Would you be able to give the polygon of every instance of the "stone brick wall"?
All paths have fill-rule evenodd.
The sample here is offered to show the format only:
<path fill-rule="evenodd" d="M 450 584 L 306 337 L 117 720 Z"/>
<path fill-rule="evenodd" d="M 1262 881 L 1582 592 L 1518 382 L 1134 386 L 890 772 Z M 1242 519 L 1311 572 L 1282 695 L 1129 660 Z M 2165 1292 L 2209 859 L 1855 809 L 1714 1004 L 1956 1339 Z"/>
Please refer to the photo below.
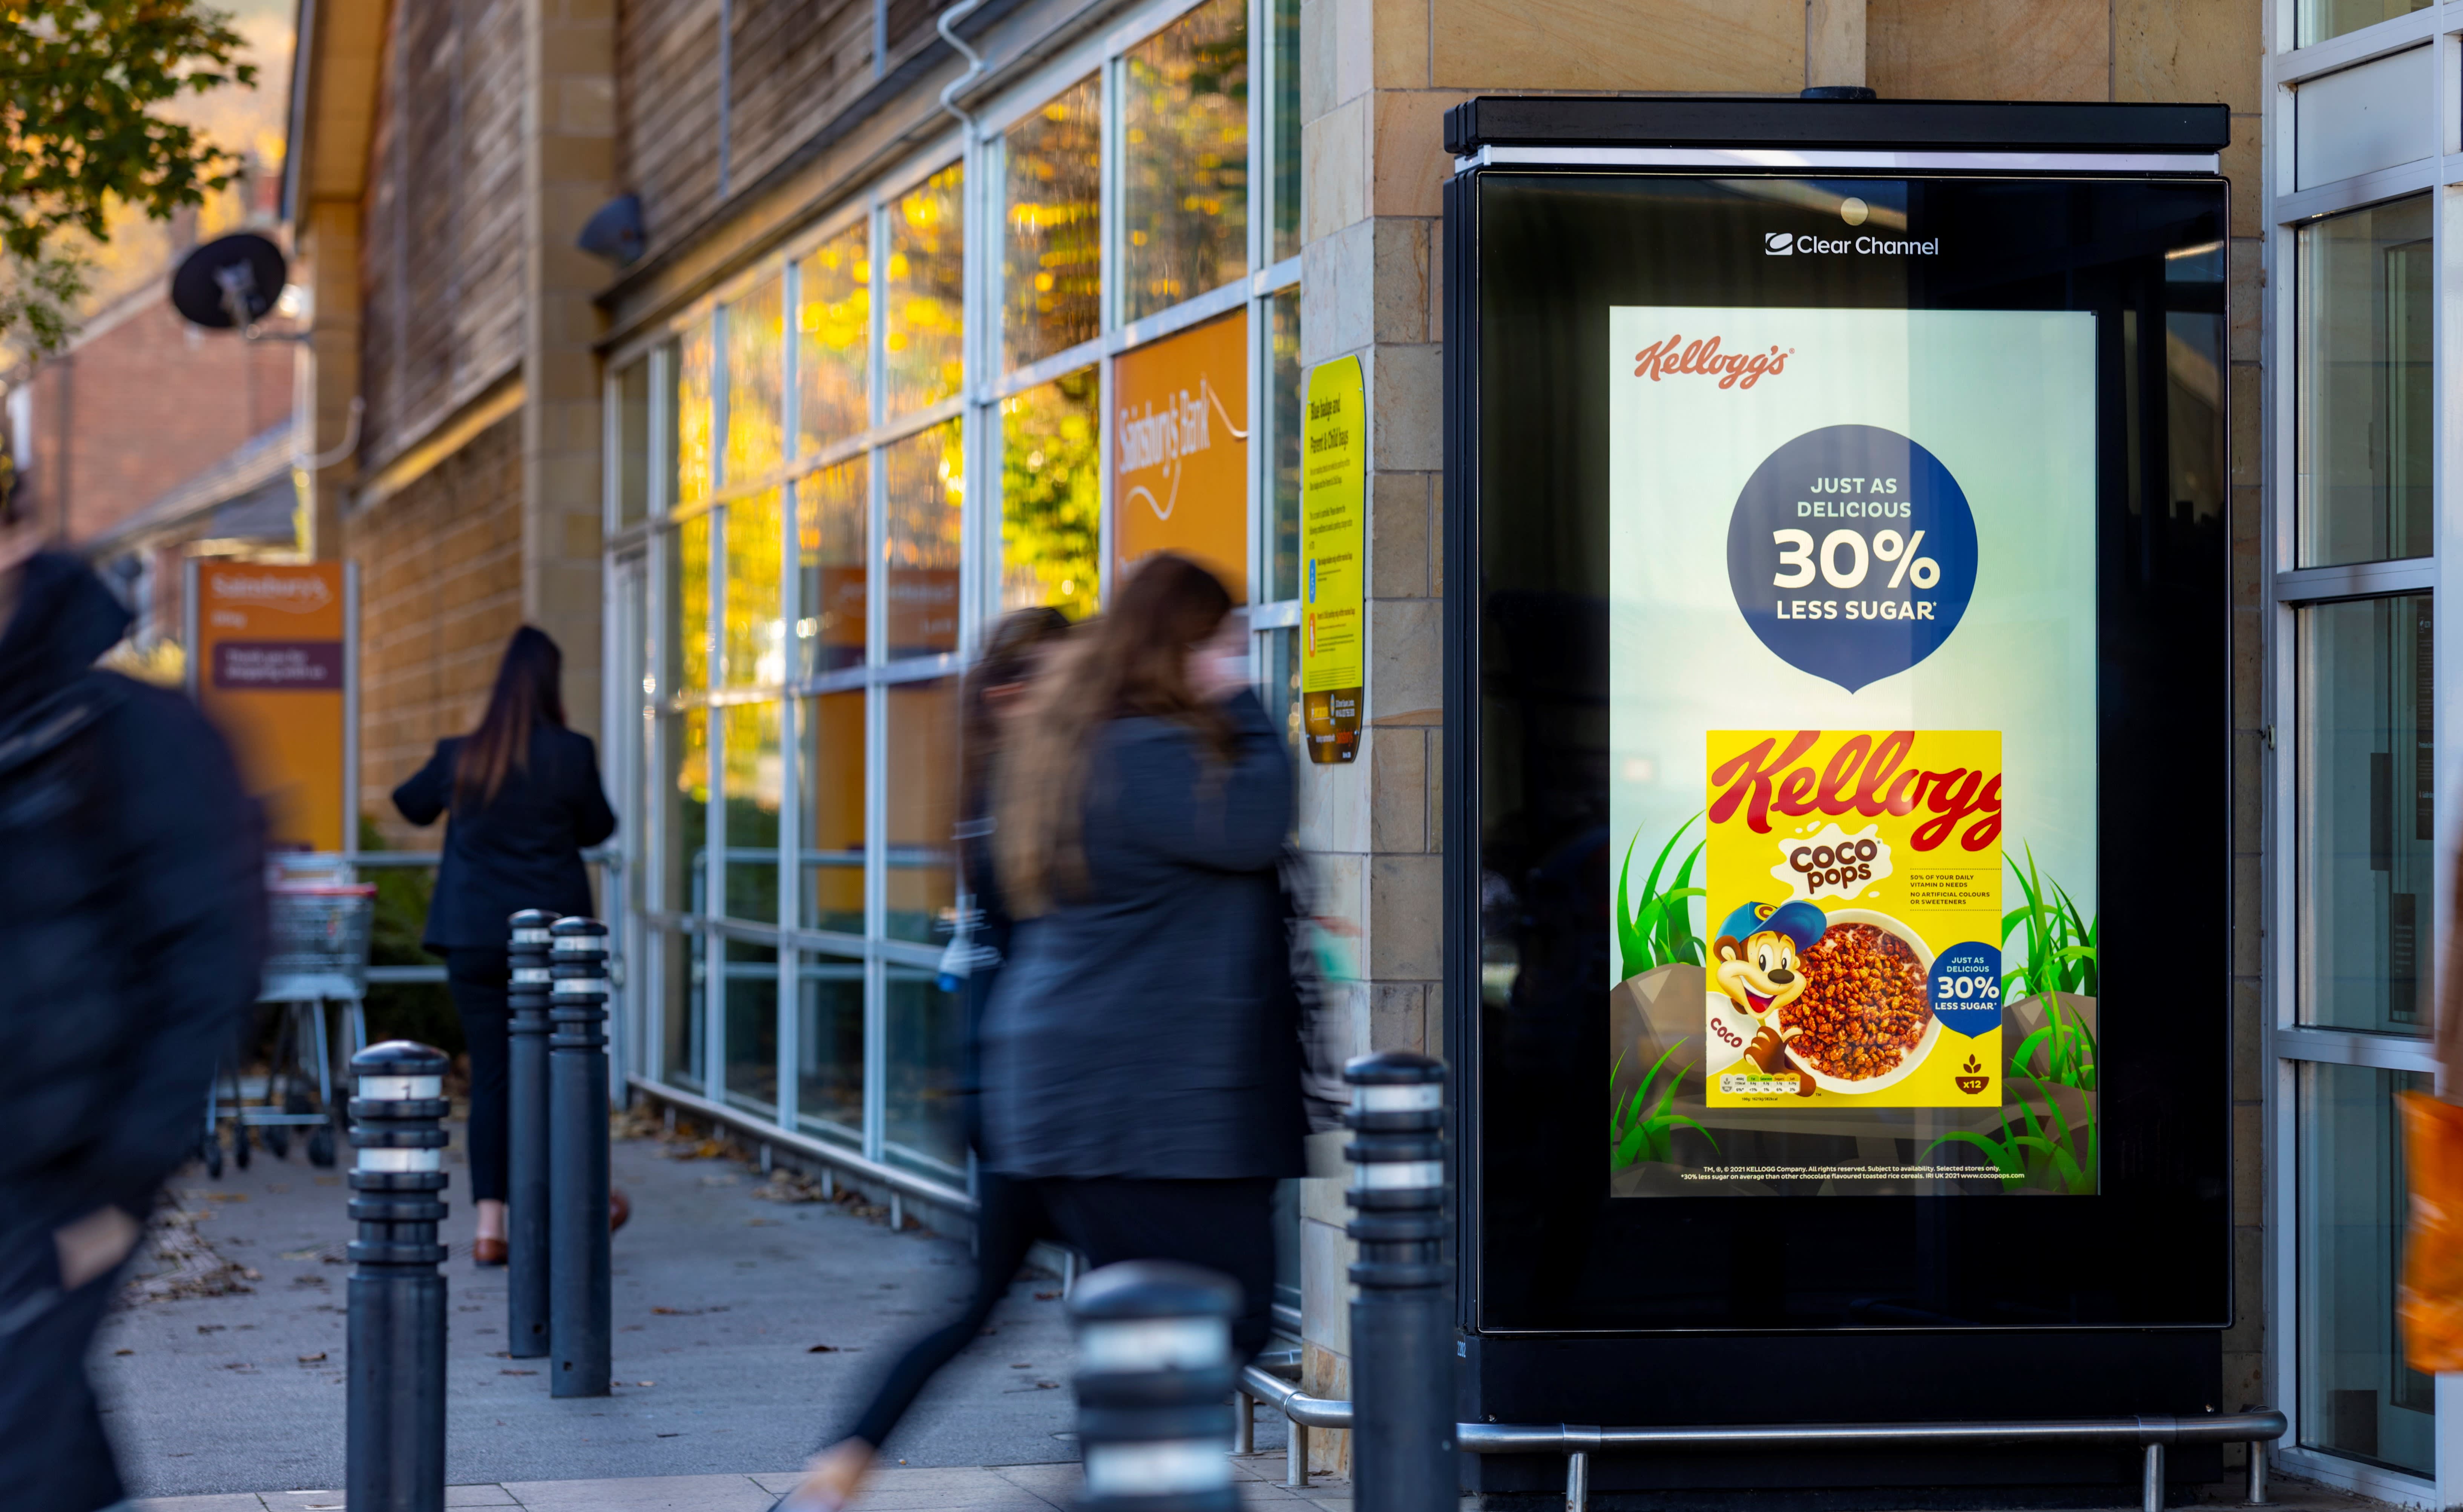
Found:
<path fill-rule="evenodd" d="M 91 539 L 290 416 L 294 398 L 294 348 L 284 341 L 250 343 L 233 334 L 201 331 L 183 320 L 160 293 L 149 293 L 98 317 L 72 350 L 40 364 L 32 375 L 31 455 L 17 459 L 25 481 L 21 503 L 34 518 L 57 523 L 72 541 Z"/>
<path fill-rule="evenodd" d="M 2226 101 L 2234 112 L 2230 323 L 2235 580 L 2236 949 L 2234 966 L 2236 1227 L 2240 1324 L 2226 1339 L 2226 1407 L 2262 1396 L 2261 1086 L 2258 1072 L 2257 754 L 2261 657 L 2257 603 L 2259 10 L 2256 0 L 1303 0 L 1301 47 L 1305 223 L 1301 361 L 1312 365 L 1351 353 L 1362 358 L 1371 418 L 1369 468 L 1370 644 L 1362 754 L 1354 767 L 1305 769 L 1299 841 L 1318 857 L 1335 913 L 1358 948 L 1352 1012 L 1358 1047 L 1442 1052 L 1439 719 L 1442 645 L 1442 182 L 1452 168 L 1442 148 L 1442 111 L 1474 92 L 1793 93 L 1808 84 L 1872 83 L 1885 97 Z M 1319 1395 L 1348 1396 L 1345 1253 L 1339 1177 L 1304 1183 L 1302 1237 L 1305 1388 Z M 1319 1433 L 1312 1443 L 1318 1469 L 1347 1471 L 1347 1435 Z"/>
<path fill-rule="evenodd" d="M 521 427 L 517 414 L 498 421 L 406 486 L 345 523 L 346 555 L 360 566 L 361 618 L 360 812 L 377 820 L 390 846 L 433 850 L 440 835 L 410 829 L 394 812 L 389 791 L 425 762 L 438 739 L 473 728 L 483 709 L 505 642 L 522 621 Z"/>

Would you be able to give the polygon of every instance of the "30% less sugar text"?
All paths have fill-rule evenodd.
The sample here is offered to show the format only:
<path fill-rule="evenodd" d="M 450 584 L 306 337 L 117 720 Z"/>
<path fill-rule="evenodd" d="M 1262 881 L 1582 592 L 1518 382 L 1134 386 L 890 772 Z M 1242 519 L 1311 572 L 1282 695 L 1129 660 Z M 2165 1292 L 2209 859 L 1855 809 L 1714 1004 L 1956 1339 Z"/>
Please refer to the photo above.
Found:
<path fill-rule="evenodd" d="M 1920 553 L 1926 531 L 1919 528 L 1904 535 L 1894 529 L 1882 529 L 1868 538 L 1858 528 L 1833 528 L 1817 541 L 1812 531 L 1788 527 L 1772 532 L 1779 552 L 1773 587 L 1784 590 L 1807 588 L 1818 578 L 1833 591 L 1849 592 L 1864 586 L 1879 568 L 1887 568 L 1886 590 L 1931 590 L 1940 580 L 1940 568 L 1933 558 Z M 1906 598 L 1777 599 L 1775 616 L 1782 619 L 1918 620 L 1933 618 L 1933 602 L 1911 596 Z"/>

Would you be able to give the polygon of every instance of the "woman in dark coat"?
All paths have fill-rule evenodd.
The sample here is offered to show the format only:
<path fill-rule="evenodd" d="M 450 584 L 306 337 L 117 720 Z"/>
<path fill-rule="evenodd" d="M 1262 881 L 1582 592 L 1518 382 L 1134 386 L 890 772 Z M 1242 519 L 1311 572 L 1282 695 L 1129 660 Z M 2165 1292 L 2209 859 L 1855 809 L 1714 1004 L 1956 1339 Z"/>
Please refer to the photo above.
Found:
<path fill-rule="evenodd" d="M 1246 1301 L 1232 1331 L 1235 1354 L 1253 1356 L 1270 1334 L 1275 1182 L 1304 1174 L 1300 1048 L 1277 866 L 1293 818 L 1293 771 L 1284 744 L 1248 682 L 1238 641 L 1222 639 L 1232 603 L 1221 583 L 1188 558 L 1163 552 L 1143 563 L 1095 624 L 1057 659 L 995 777 L 995 857 L 1016 933 L 983 1026 L 985 1151 L 992 1168 L 1030 1188 L 1050 1222 L 1097 1266 L 1133 1258 L 1186 1261 L 1229 1274 Z"/>
<path fill-rule="evenodd" d="M 396 808 L 409 823 L 423 826 L 450 811 L 424 945 L 446 958 L 448 982 L 468 1044 L 470 1070 L 469 1163 L 478 1231 L 472 1258 L 480 1265 L 503 1264 L 506 1257 L 507 1137 L 509 1079 L 509 918 L 517 911 L 537 907 L 560 915 L 589 915 L 594 907 L 580 851 L 612 835 L 617 822 L 603 794 L 592 741 L 567 728 L 560 692 L 561 652 L 547 634 L 525 625 L 511 637 L 481 725 L 471 735 L 440 740 L 428 764 L 392 793 Z"/>

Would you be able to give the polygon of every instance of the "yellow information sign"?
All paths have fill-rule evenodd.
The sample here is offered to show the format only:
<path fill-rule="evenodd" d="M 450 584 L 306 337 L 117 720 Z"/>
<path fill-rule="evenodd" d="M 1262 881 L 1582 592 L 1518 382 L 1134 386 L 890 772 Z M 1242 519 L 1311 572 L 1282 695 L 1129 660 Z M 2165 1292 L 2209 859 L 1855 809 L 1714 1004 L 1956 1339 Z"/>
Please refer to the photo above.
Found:
<path fill-rule="evenodd" d="M 1309 378 L 1303 436 L 1301 678 L 1310 759 L 1320 764 L 1350 762 L 1357 754 L 1361 696 L 1364 681 L 1364 473 L 1366 431 L 1362 373 L 1356 356 L 1319 365 Z"/>
<path fill-rule="evenodd" d="M 333 853 L 344 849 L 346 722 L 345 566 L 335 562 L 293 565 L 207 560 L 191 562 L 188 585 L 195 616 L 189 659 L 192 691 L 204 712 L 231 743 L 248 787 L 264 806 L 271 849 Z"/>
<path fill-rule="evenodd" d="M 1997 730 L 1711 730 L 1707 732 L 1708 910 L 1707 1101 L 1711 1108 L 1761 1105 L 1998 1109 L 2002 1068 L 2000 994 L 2002 753 Z"/>

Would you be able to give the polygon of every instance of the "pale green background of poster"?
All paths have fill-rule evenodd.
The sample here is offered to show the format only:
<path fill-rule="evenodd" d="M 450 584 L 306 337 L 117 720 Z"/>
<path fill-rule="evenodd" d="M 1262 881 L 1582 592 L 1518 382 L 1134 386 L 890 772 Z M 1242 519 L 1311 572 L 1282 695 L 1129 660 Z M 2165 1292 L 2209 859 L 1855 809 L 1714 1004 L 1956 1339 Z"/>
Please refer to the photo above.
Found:
<path fill-rule="evenodd" d="M 2094 315 L 2083 313 L 1614 307 L 1610 312 L 1610 810 L 1613 868 L 1636 834 L 1635 887 L 1668 834 L 1704 806 L 1704 731 L 1714 728 L 1997 729 L 2004 735 L 2004 855 L 2014 867 L 2029 846 L 2044 877 L 2058 880 L 2091 918 L 2096 903 Z M 1852 423 L 1889 427 L 1929 449 L 1961 486 L 1975 518 L 1978 560 L 1973 595 L 1955 632 L 1922 663 L 1853 692 L 1785 663 L 1754 635 L 1737 608 L 1727 572 L 1727 538 L 1734 501 L 1756 466 L 1782 443 L 1818 427 Z M 1709 375 L 1635 378 L 1633 354 L 1669 335 L 1719 337 L 1723 354 L 1792 351 L 1781 373 L 1722 391 Z M 2005 871 L 2003 910 L 2022 900 L 2016 880 Z M 1845 520 L 1807 522 L 1818 537 Z M 1702 837 L 1695 823 L 1678 855 Z"/>

